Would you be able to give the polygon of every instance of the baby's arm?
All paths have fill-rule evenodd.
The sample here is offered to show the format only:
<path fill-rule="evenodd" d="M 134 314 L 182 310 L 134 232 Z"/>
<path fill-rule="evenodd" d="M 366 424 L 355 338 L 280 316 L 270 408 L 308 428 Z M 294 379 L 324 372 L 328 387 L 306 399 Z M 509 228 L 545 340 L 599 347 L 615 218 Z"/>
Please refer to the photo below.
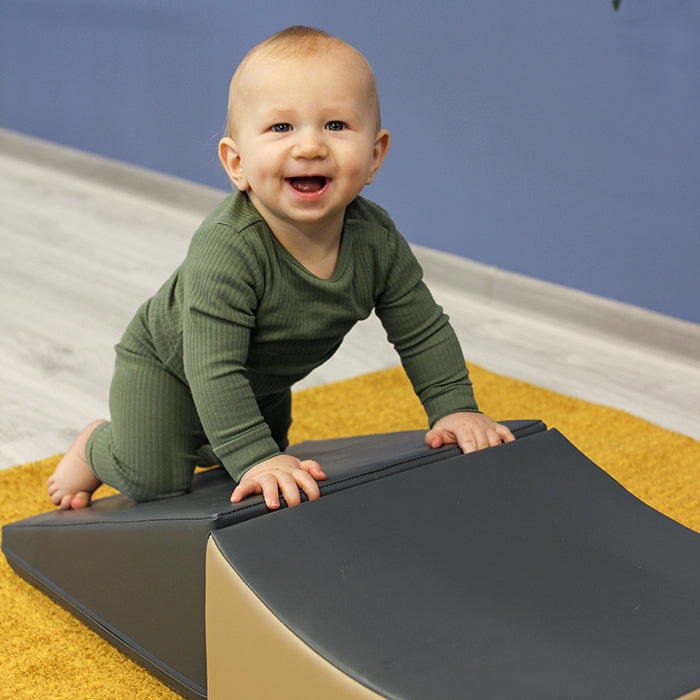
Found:
<path fill-rule="evenodd" d="M 483 414 L 475 412 L 456 412 L 448 415 L 438 420 L 431 429 L 426 433 L 425 440 L 430 447 L 436 448 L 446 444 L 458 444 L 464 453 L 471 452 L 488 447 L 515 440 L 514 436 L 506 426 L 495 422 L 489 417 Z"/>
<path fill-rule="evenodd" d="M 236 503 L 252 494 L 263 494 L 268 509 L 277 509 L 280 505 L 280 492 L 289 506 L 297 505 L 301 502 L 300 489 L 312 500 L 320 497 L 320 491 L 317 482 L 327 478 L 320 465 L 314 460 L 300 460 L 292 455 L 280 454 L 257 464 L 245 473 L 231 495 L 231 502 Z"/>

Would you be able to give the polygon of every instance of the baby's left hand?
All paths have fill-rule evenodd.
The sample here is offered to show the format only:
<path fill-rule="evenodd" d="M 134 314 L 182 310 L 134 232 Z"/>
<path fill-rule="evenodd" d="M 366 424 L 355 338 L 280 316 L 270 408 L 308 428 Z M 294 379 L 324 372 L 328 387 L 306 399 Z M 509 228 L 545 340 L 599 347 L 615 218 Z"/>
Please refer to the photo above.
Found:
<path fill-rule="evenodd" d="M 437 421 L 431 430 L 426 433 L 425 440 L 428 446 L 435 448 L 448 444 L 458 444 L 465 454 L 471 452 L 506 442 L 514 441 L 515 437 L 507 427 L 494 421 L 484 414 L 472 412 L 458 412 L 446 416 Z"/>

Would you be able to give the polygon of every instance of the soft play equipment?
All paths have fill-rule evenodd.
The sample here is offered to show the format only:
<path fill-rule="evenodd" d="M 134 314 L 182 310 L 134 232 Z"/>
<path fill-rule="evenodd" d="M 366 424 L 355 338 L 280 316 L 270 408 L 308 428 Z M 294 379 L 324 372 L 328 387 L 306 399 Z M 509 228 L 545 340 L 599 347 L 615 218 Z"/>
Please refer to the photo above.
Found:
<path fill-rule="evenodd" d="M 3 551 L 13 568 L 183 695 L 192 698 L 472 698 L 589 698 L 597 700 L 700 698 L 700 535 L 655 511 L 630 494 L 557 432 L 536 421 L 509 422 L 517 441 L 464 456 L 454 447 L 427 449 L 420 431 L 307 442 L 292 448 L 295 455 L 319 460 L 329 477 L 318 500 L 268 513 L 260 496 L 230 505 L 231 480 L 219 468 L 196 475 L 190 494 L 140 505 L 121 496 L 97 500 L 89 510 L 47 513 L 3 527 Z M 78 570 L 70 563 L 79 558 L 86 565 Z"/>

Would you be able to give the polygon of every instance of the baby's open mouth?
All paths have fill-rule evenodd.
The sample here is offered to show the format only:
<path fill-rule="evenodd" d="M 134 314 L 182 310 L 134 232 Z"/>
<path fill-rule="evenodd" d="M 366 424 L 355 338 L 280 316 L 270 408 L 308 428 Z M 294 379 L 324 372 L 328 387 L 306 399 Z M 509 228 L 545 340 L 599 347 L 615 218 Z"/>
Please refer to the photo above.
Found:
<path fill-rule="evenodd" d="M 296 190 L 303 193 L 312 193 L 317 192 L 323 189 L 328 181 L 326 177 L 322 176 L 311 176 L 307 177 L 296 177 L 288 178 L 290 185 Z"/>

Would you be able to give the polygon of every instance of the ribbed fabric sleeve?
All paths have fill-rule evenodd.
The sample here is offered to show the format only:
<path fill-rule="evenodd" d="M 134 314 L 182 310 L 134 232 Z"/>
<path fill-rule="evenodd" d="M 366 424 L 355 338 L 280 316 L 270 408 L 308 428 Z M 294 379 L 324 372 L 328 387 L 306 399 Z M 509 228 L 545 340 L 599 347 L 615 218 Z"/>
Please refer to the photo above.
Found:
<path fill-rule="evenodd" d="M 376 303 L 376 312 L 386 331 L 388 338 L 399 354 L 403 366 L 426 412 L 430 426 L 446 415 L 458 411 L 478 411 L 471 384 L 460 345 L 447 316 L 433 298 L 422 278 L 422 270 L 406 241 L 397 234 L 396 248 L 386 281 L 386 286 Z"/>
<path fill-rule="evenodd" d="M 253 465 L 280 452 L 261 414 L 259 404 L 290 387 L 334 354 L 352 325 L 376 310 L 432 423 L 455 410 L 477 410 L 460 347 L 443 311 L 436 305 L 422 280 L 422 271 L 405 240 L 399 234 L 385 211 L 360 197 L 347 208 L 337 268 L 330 279 L 320 279 L 309 272 L 285 250 L 245 195 L 238 192 L 224 200 L 203 223 L 193 237 L 186 259 L 172 277 L 142 309 L 129 327 L 130 343 L 149 348 L 169 370 L 189 386 L 205 432 L 222 464 L 237 481 Z"/>

